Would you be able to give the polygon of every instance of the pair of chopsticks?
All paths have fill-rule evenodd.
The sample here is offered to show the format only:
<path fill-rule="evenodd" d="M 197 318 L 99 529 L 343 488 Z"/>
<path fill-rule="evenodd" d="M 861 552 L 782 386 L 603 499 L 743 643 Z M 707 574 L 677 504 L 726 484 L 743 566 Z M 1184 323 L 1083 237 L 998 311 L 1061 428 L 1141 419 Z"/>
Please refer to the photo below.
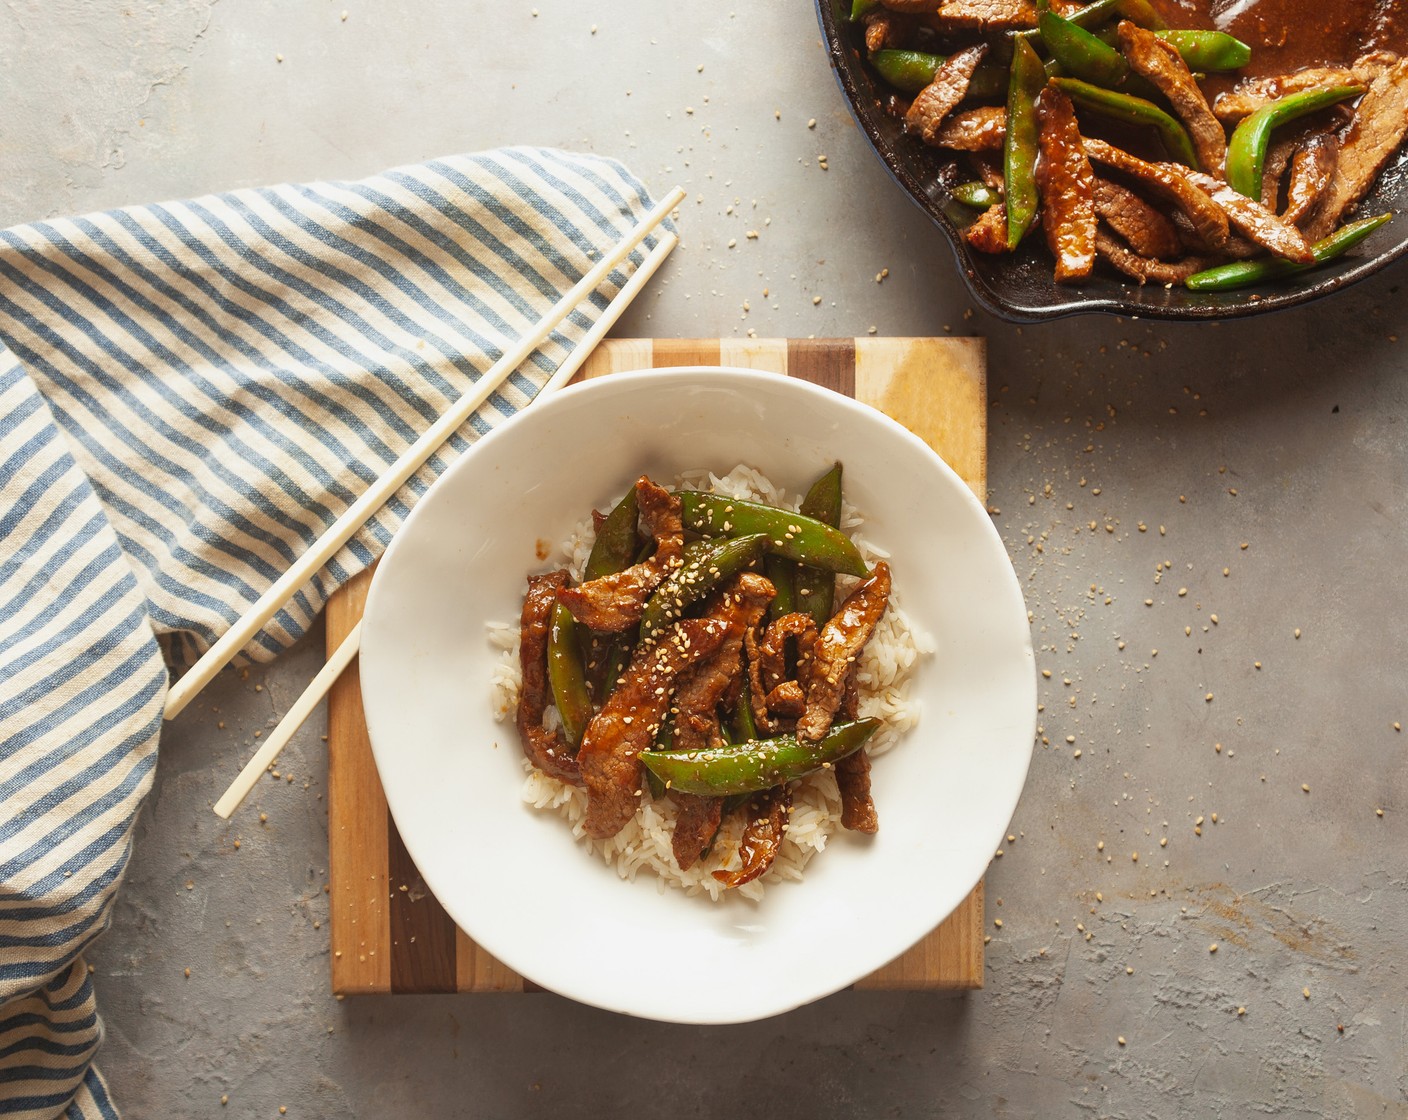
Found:
<path fill-rule="evenodd" d="M 375 481 L 191 668 L 169 691 L 164 711 L 165 719 L 174 719 L 271 618 L 361 527 L 406 482 L 492 394 L 665 218 L 685 197 L 684 191 L 676 187 L 657 205 L 523 336 L 491 367 L 469 391 L 442 414 L 388 470 Z M 361 629 L 360 622 L 348 635 L 214 807 L 217 816 L 228 819 L 359 650 Z M 568 382 L 678 243 L 675 235 L 667 231 L 562 365 L 532 399 L 536 401 Z"/>

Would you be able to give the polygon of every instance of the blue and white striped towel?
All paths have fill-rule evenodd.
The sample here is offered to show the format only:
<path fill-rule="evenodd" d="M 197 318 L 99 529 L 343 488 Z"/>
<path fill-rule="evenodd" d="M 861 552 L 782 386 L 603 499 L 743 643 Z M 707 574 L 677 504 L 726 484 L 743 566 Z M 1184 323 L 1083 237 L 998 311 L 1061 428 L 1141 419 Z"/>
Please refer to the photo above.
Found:
<path fill-rule="evenodd" d="M 643 186 L 616 162 L 539 149 L 513 148 L 401 168 L 363 181 L 283 186 L 39 223 L 0 232 L 0 584 L 0 1114 L 29 1117 L 117 1115 L 92 1061 L 102 1034 L 82 950 L 104 927 L 130 851 L 133 820 L 152 778 L 169 662 L 186 663 L 230 625 L 413 439 L 651 207 Z M 423 489 L 477 436 L 525 405 L 580 339 L 641 258 L 639 252 L 517 372 L 463 429 L 249 646 L 248 656 L 267 661 L 303 634 L 335 588 L 374 561 Z"/>

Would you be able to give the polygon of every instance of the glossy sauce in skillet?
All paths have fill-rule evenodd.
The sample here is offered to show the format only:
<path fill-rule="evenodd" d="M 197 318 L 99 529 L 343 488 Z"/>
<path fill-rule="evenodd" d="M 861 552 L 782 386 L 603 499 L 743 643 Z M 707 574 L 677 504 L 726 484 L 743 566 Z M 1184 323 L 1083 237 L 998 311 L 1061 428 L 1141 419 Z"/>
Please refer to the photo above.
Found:
<path fill-rule="evenodd" d="M 1214 29 L 1230 33 L 1253 48 L 1251 62 L 1238 76 L 1249 77 L 1284 74 L 1311 66 L 1347 65 L 1369 50 L 1387 50 L 1401 55 L 1408 54 L 1408 7 L 1399 0 L 1150 0 L 1170 27 Z"/>

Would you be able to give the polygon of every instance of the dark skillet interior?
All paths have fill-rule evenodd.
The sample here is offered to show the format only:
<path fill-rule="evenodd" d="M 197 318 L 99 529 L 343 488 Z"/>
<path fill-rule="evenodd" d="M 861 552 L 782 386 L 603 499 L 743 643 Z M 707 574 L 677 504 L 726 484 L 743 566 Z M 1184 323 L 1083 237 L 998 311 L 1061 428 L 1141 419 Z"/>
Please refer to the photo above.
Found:
<path fill-rule="evenodd" d="M 1355 213 L 1360 216 L 1391 210 L 1401 214 L 1346 256 L 1286 282 L 1227 293 L 1202 293 L 1123 281 L 1101 268 L 1094 279 L 1083 287 L 1064 287 L 1053 282 L 1051 257 L 1041 248 L 1025 246 L 1015 254 L 991 255 L 971 251 L 959 233 L 973 213 L 950 198 L 949 189 L 960 181 L 954 159 L 904 134 L 902 123 L 884 110 L 885 88 L 865 65 L 860 29 L 849 22 L 850 0 L 815 0 L 832 67 L 858 123 L 892 176 L 943 232 L 973 295 L 987 309 L 1009 320 L 1032 321 L 1094 311 L 1176 320 L 1226 319 L 1294 306 L 1339 290 L 1385 267 L 1408 251 L 1408 175 L 1408 147 L 1399 151 Z"/>

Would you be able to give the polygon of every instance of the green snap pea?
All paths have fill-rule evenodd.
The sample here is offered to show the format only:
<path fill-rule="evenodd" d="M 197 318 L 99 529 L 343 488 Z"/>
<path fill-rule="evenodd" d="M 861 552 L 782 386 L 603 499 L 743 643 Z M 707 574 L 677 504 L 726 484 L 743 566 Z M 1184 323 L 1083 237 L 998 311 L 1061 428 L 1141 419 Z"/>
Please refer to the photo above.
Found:
<path fill-rule="evenodd" d="M 919 51 L 895 49 L 883 49 L 870 54 L 869 61 L 878 74 L 889 84 L 906 93 L 916 94 L 931 83 L 935 74 L 945 60 L 945 56 Z"/>
<path fill-rule="evenodd" d="M 849 18 L 853 21 L 857 21 L 861 19 L 870 11 L 877 6 L 880 0 L 852 0 L 852 3 Z"/>
<path fill-rule="evenodd" d="M 1116 0 L 1114 10 L 1117 15 L 1138 25 L 1156 31 L 1163 30 L 1168 27 L 1148 0 Z"/>
<path fill-rule="evenodd" d="M 768 555 L 764 561 L 764 574 L 774 586 L 776 593 L 768 606 L 767 615 L 769 622 L 796 609 L 796 585 L 797 565 L 780 556 Z"/>
<path fill-rule="evenodd" d="M 917 94 L 932 82 L 938 70 L 946 60 L 946 56 L 920 51 L 901 49 L 882 49 L 869 55 L 869 63 L 887 83 L 904 93 Z M 1000 95 L 1005 85 L 1005 69 L 994 65 L 979 65 L 970 80 L 967 96 L 971 98 L 986 98 Z"/>
<path fill-rule="evenodd" d="M 748 793 L 770 788 L 807 775 L 833 764 L 860 749 L 881 725 L 878 719 L 864 719 L 834 725 L 830 732 L 818 742 L 803 742 L 792 736 L 695 751 L 662 752 L 642 751 L 639 757 L 644 766 L 663 780 L 669 788 L 702 795 L 723 796 Z"/>
<path fill-rule="evenodd" d="M 623 570 L 632 564 L 639 546 L 637 536 L 638 496 L 633 486 L 611 510 L 597 534 L 585 566 L 583 580 L 594 580 Z"/>
<path fill-rule="evenodd" d="M 1251 58 L 1251 47 L 1226 32 L 1199 30 L 1161 30 L 1153 33 L 1174 46 L 1190 69 L 1206 71 L 1228 71 L 1240 69 L 1248 64 Z"/>
<path fill-rule="evenodd" d="M 1122 17 L 1142 27 L 1160 29 L 1166 26 L 1146 0 L 1094 0 L 1066 18 L 1069 22 L 1086 29 L 1093 28 L 1111 18 Z M 1015 37 L 1033 40 L 1041 37 L 1040 27 L 1016 33 Z"/>
<path fill-rule="evenodd" d="M 1016 38 L 1014 44 L 1007 98 L 1007 123 L 1003 151 L 1004 185 L 1007 213 L 1007 243 L 1009 249 L 1016 249 L 1022 238 L 1035 221 L 1038 203 L 1035 169 L 1037 159 L 1039 126 L 1034 102 L 1047 81 L 1041 60 L 1028 39 Z"/>
<path fill-rule="evenodd" d="M 1002 195 L 978 180 L 960 184 L 951 191 L 952 197 L 964 205 L 976 210 L 986 210 L 1002 201 Z"/>
<path fill-rule="evenodd" d="M 1364 92 L 1364 85 L 1350 84 L 1304 91 L 1276 100 L 1249 115 L 1235 129 L 1229 142 L 1226 161 L 1226 182 L 1238 192 L 1250 198 L 1260 198 L 1264 164 L 1272 131 L 1280 125 Z"/>
<path fill-rule="evenodd" d="M 554 604 L 550 622 L 547 655 L 548 680 L 553 701 L 561 718 L 565 736 L 574 750 L 580 745 L 583 733 L 593 714 L 577 632 L 577 622 L 561 602 Z"/>
<path fill-rule="evenodd" d="M 1159 134 L 1170 156 L 1197 170 L 1199 165 L 1190 137 L 1180 122 L 1150 101 L 1071 78 L 1056 78 L 1050 83 L 1066 93 L 1077 106 L 1124 123 L 1154 128 Z"/>
<path fill-rule="evenodd" d="M 649 640 L 666 629 L 694 602 L 710 594 L 735 575 L 752 565 L 762 555 L 767 539 L 761 532 L 706 542 L 686 551 L 682 564 L 667 576 L 652 594 L 643 611 L 640 627 L 641 638 Z"/>
<path fill-rule="evenodd" d="M 729 724 L 731 738 L 734 743 L 741 743 L 758 739 L 758 733 L 751 701 L 751 687 L 747 673 L 741 674 L 739 693 Z"/>
<path fill-rule="evenodd" d="M 761 504 L 698 491 L 685 490 L 681 494 L 684 527 L 707 537 L 765 535 L 767 552 L 795 561 L 850 575 L 868 575 L 868 570 L 856 546 L 840 531 L 804 515 Z"/>
<path fill-rule="evenodd" d="M 807 565 L 798 565 L 795 577 L 795 597 L 796 609 L 803 610 L 821 627 L 830 619 L 835 591 L 835 575 L 827 570 Z M 842 507 L 842 464 L 837 462 L 812 484 L 800 505 L 800 512 L 834 528 L 839 526 Z"/>
<path fill-rule="evenodd" d="M 1392 218 L 1392 212 L 1379 215 L 1350 223 L 1310 246 L 1316 264 L 1299 264 L 1275 258 L 1252 261 L 1237 261 L 1205 270 L 1185 279 L 1186 288 L 1198 291 L 1221 291 L 1232 290 L 1299 273 L 1338 256 L 1359 243 Z"/>
<path fill-rule="evenodd" d="M 1115 86 L 1129 74 L 1128 63 L 1120 52 L 1077 24 L 1050 11 L 1044 11 L 1039 18 L 1039 30 L 1044 43 L 1063 74 L 1103 86 Z"/>

